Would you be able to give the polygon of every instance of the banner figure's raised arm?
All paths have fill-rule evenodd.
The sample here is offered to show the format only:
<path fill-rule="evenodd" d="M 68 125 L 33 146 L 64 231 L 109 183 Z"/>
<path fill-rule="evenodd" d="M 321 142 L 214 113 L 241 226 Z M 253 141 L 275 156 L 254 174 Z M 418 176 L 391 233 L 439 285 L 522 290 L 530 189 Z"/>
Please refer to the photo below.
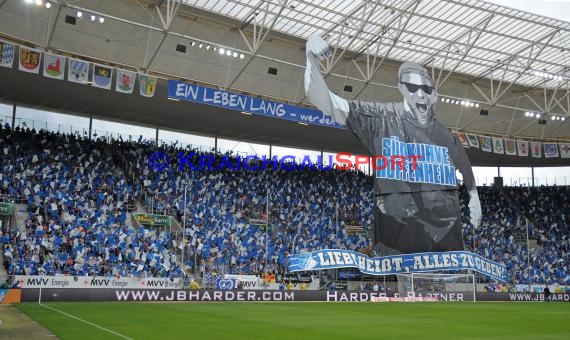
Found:
<path fill-rule="evenodd" d="M 346 125 L 359 139 L 372 156 L 380 156 L 387 160 L 394 156 L 401 157 L 407 160 L 397 168 L 377 163 L 374 170 L 376 199 L 375 218 L 375 240 L 383 254 L 409 253 L 427 251 L 446 251 L 463 249 L 456 169 L 461 172 L 470 197 L 471 222 L 476 228 L 481 221 L 481 208 L 470 163 L 463 148 L 450 131 L 435 118 L 434 106 L 437 101 L 437 92 L 430 74 L 425 68 L 415 62 L 404 62 L 398 70 L 398 88 L 403 98 L 402 102 L 368 102 L 344 99 L 330 91 L 320 70 L 320 62 L 330 56 L 329 44 L 317 35 L 308 38 L 306 51 L 307 59 L 304 82 L 309 101 L 325 114 L 330 116 L 338 123 Z M 410 160 L 417 158 L 417 163 Z"/>

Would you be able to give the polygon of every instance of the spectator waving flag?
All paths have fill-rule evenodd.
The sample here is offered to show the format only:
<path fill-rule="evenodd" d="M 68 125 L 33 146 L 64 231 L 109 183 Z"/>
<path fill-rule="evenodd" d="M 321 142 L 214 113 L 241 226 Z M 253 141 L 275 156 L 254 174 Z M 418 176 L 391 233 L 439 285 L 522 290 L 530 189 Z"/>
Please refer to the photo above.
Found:
<path fill-rule="evenodd" d="M 7 42 L 0 41 L 0 66 L 5 67 L 11 68 L 13 65 L 14 56 L 15 50 L 15 45 Z"/>

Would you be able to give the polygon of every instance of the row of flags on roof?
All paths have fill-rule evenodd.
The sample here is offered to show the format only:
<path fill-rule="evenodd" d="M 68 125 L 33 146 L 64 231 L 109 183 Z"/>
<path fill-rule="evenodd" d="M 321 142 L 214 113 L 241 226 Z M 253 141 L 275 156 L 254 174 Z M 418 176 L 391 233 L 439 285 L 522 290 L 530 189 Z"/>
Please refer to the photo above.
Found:
<path fill-rule="evenodd" d="M 131 94 L 135 91 L 137 78 L 138 78 L 138 91 L 141 96 L 146 97 L 153 97 L 157 86 L 157 78 L 153 76 L 94 63 L 78 59 L 71 58 L 34 49 L 8 42 L 0 41 L 0 67 L 12 68 L 17 58 L 18 70 L 28 73 L 39 74 L 42 70 L 43 76 L 54 79 L 63 80 L 79 84 L 90 84 L 94 87 L 109 90 L 113 89 L 113 78 L 115 79 L 114 86 L 115 91 L 120 93 Z M 15 55 L 17 49 L 19 54 Z"/>
<path fill-rule="evenodd" d="M 131 95 L 135 89 L 135 85 L 138 75 L 138 87 L 140 95 L 144 97 L 153 97 L 157 86 L 157 78 L 152 76 L 112 67 L 41 51 L 3 41 L 0 41 L 0 66 L 12 68 L 16 54 L 16 47 L 19 51 L 18 60 L 18 69 L 23 72 L 39 74 L 41 68 L 45 77 L 67 81 L 80 84 L 86 84 L 91 83 L 93 87 L 111 90 L 113 83 L 113 75 L 115 75 L 115 91 Z M 455 136 L 462 145 L 466 147 L 478 148 L 485 152 L 492 152 L 498 154 L 504 154 L 512 156 L 542 158 L 570 158 L 570 143 L 553 143 L 531 142 L 523 140 L 517 140 L 458 132 L 454 132 Z"/>
<path fill-rule="evenodd" d="M 478 148 L 485 152 L 487 152 L 512 156 L 540 158 L 570 158 L 570 143 L 558 143 L 534 142 L 522 140 L 516 140 L 504 138 L 458 132 L 454 132 L 457 139 L 464 147 Z"/>

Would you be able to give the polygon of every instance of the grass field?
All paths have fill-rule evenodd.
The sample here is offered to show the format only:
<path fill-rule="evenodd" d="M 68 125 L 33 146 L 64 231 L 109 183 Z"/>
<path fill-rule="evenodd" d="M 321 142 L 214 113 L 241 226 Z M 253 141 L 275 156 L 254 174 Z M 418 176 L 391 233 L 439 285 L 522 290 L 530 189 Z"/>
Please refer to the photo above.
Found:
<path fill-rule="evenodd" d="M 570 339 L 570 304 L 530 302 L 510 303 L 296 303 L 103 303 L 84 303 L 50 303 L 43 306 L 36 303 L 24 303 L 16 305 L 21 311 L 47 328 L 60 339 L 118 339 L 122 338 L 141 339 L 314 339 L 499 339 Z"/>

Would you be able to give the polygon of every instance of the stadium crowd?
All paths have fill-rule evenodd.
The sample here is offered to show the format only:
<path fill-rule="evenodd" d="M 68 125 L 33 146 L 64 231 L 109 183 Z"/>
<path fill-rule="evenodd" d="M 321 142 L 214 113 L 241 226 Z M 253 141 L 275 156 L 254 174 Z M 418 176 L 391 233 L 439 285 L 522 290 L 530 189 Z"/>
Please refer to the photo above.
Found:
<path fill-rule="evenodd" d="M 287 254 L 325 248 L 344 248 L 375 255 L 372 245 L 373 191 L 371 178 L 358 171 L 316 170 L 305 167 L 294 171 L 285 171 L 275 164 L 264 171 L 199 170 L 179 172 L 175 163 L 163 171 L 153 171 L 147 164 L 147 157 L 158 149 L 175 156 L 179 151 L 194 152 L 193 162 L 206 153 L 170 145 L 156 146 L 152 141 L 88 139 L 83 136 L 5 128 L 0 129 L 0 151 L 2 155 L 1 192 L 3 198 L 23 200 L 29 206 L 28 216 L 19 229 L 7 231 L 0 236 L 8 274 L 83 275 L 162 277 L 179 277 L 183 273 L 181 267 L 196 268 L 203 272 L 225 272 L 237 274 L 255 274 L 263 272 L 282 272 L 287 265 Z M 570 284 L 570 262 L 567 217 L 570 211 L 570 191 L 568 187 L 506 188 L 480 187 L 479 191 L 483 209 L 483 222 L 476 230 L 469 222 L 468 194 L 461 192 L 464 237 L 466 249 L 506 265 L 517 283 L 551 283 Z M 129 208 L 141 201 L 155 212 L 174 215 L 185 228 L 183 232 L 169 232 L 146 226 L 138 230 L 130 223 Z M 530 249 L 530 268 L 527 264 L 526 226 L 530 236 L 539 246 Z M 362 232 L 347 233 L 346 225 L 362 225 Z M 234 154 L 215 155 L 216 164 L 225 156 L 235 162 Z"/>

